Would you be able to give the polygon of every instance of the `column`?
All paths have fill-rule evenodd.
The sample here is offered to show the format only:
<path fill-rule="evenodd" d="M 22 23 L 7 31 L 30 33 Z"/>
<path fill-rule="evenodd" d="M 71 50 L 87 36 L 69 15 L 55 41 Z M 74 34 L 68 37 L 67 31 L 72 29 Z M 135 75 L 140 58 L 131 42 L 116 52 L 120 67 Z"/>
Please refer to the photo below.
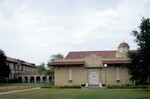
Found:
<path fill-rule="evenodd" d="M 34 78 L 34 83 L 36 83 L 36 75 Z"/>
<path fill-rule="evenodd" d="M 49 83 L 49 76 L 47 76 L 47 83 Z"/>
<path fill-rule="evenodd" d="M 30 77 L 28 77 L 28 83 L 30 83 Z"/>
<path fill-rule="evenodd" d="M 40 76 L 41 80 L 41 84 L 43 82 L 43 78 L 44 77 Z"/>

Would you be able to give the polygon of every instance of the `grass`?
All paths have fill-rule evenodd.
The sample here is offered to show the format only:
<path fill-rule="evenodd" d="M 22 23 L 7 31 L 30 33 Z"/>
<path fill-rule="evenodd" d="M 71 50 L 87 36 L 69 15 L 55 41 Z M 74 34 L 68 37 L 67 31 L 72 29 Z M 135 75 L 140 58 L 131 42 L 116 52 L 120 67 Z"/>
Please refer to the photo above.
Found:
<path fill-rule="evenodd" d="M 84 89 L 39 89 L 41 90 L 36 90 L 21 92 L 15 93 L 4 95 L 0 95 L 0 99 L 150 99 L 150 90 L 122 90 L 108 89 L 98 90 L 94 90 L 88 89 L 90 90 Z"/>
<path fill-rule="evenodd" d="M 41 83 L 10 83 L 8 84 L 0 84 L 0 92 L 10 91 L 15 90 L 19 90 L 31 88 L 37 87 L 41 87 L 47 84 Z"/>
<path fill-rule="evenodd" d="M 128 85 L 108 85 L 108 88 L 111 89 L 146 89 L 150 88 L 150 85 L 132 85 L 126 84 Z"/>

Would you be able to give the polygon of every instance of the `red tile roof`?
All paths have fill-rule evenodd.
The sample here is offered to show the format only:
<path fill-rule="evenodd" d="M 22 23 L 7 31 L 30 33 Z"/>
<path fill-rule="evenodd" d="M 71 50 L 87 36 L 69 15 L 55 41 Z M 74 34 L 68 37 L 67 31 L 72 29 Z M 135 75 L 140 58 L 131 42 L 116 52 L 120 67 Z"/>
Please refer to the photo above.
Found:
<path fill-rule="evenodd" d="M 20 60 L 21 64 L 24 65 L 34 67 L 36 67 L 35 64 L 27 62 L 26 61 Z M 17 63 L 17 59 L 9 57 L 8 58 L 7 56 L 6 61 L 14 63 L 18 64 Z"/>
<path fill-rule="evenodd" d="M 39 73 L 37 72 L 19 72 L 16 74 L 21 75 L 39 75 Z"/>
<path fill-rule="evenodd" d="M 121 64 L 132 63 L 128 60 L 112 60 L 108 61 L 102 61 L 103 64 Z"/>
<path fill-rule="evenodd" d="M 15 58 L 7 57 L 6 56 L 6 60 L 10 62 L 16 63 L 17 62 Z"/>
<path fill-rule="evenodd" d="M 49 63 L 49 65 L 53 66 L 60 65 L 58 66 L 63 65 L 84 65 L 85 63 L 85 61 L 70 61 L 68 62 L 57 62 Z M 108 60 L 106 61 L 102 61 L 103 64 L 123 64 L 130 63 L 130 61 L 128 60 Z"/>
<path fill-rule="evenodd" d="M 84 58 L 93 54 L 94 54 L 101 57 L 106 58 L 115 58 L 115 55 L 117 51 L 79 51 L 75 52 L 69 52 L 67 56 L 66 55 L 66 59 L 73 59 Z"/>
<path fill-rule="evenodd" d="M 85 61 L 70 61 L 68 62 L 56 62 L 50 63 L 48 64 L 52 66 L 61 65 L 81 65 L 85 64 Z"/>

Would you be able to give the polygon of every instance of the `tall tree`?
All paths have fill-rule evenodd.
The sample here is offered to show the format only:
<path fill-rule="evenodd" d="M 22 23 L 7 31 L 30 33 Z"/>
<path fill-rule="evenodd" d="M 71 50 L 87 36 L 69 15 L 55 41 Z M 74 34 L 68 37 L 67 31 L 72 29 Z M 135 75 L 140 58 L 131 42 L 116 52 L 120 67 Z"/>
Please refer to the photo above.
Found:
<path fill-rule="evenodd" d="M 53 76 L 54 72 L 54 68 L 48 64 L 52 62 L 56 59 L 64 59 L 64 56 L 61 54 L 60 53 L 52 55 L 50 60 L 47 65 L 48 65 L 49 69 L 49 70 L 45 72 L 48 74 L 52 74 Z"/>
<path fill-rule="evenodd" d="M 6 63 L 6 57 L 4 51 L 3 52 L 0 48 L 0 79 L 3 80 L 6 78 L 8 78 L 10 73 L 10 69 L 8 65 Z"/>
<path fill-rule="evenodd" d="M 38 72 L 41 76 L 42 72 L 43 74 L 46 69 L 45 68 L 45 63 L 41 63 L 41 64 L 37 66 Z"/>
<path fill-rule="evenodd" d="M 51 61 L 55 60 L 56 59 L 63 59 L 64 57 L 62 54 L 58 53 L 59 54 L 55 54 L 51 56 Z"/>
<path fill-rule="evenodd" d="M 137 83 L 144 84 L 148 82 L 149 82 L 150 76 L 150 18 L 145 18 L 143 17 L 141 21 L 142 21 L 139 27 L 139 30 L 137 31 L 132 31 L 133 36 L 135 37 L 135 41 L 137 44 L 138 45 L 138 49 L 135 51 L 130 51 L 128 54 L 128 56 L 131 60 L 131 64 L 128 66 L 129 72 L 131 75 L 131 80 L 135 81 Z"/>
<path fill-rule="evenodd" d="M 37 66 L 38 70 L 38 72 L 41 76 L 41 74 L 48 76 L 46 75 L 53 75 L 54 71 L 53 68 L 50 68 L 45 65 L 45 63 L 41 63 L 41 64 Z"/>

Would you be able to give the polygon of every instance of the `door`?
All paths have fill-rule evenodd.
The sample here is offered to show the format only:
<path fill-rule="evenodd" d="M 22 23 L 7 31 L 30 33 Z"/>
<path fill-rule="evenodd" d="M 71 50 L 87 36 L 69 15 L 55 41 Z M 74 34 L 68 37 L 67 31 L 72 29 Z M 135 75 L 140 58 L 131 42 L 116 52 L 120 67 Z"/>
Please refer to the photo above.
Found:
<path fill-rule="evenodd" d="M 99 84 L 98 77 L 98 76 L 97 72 L 94 71 L 90 73 L 89 76 L 89 84 L 94 85 L 95 85 Z"/>

